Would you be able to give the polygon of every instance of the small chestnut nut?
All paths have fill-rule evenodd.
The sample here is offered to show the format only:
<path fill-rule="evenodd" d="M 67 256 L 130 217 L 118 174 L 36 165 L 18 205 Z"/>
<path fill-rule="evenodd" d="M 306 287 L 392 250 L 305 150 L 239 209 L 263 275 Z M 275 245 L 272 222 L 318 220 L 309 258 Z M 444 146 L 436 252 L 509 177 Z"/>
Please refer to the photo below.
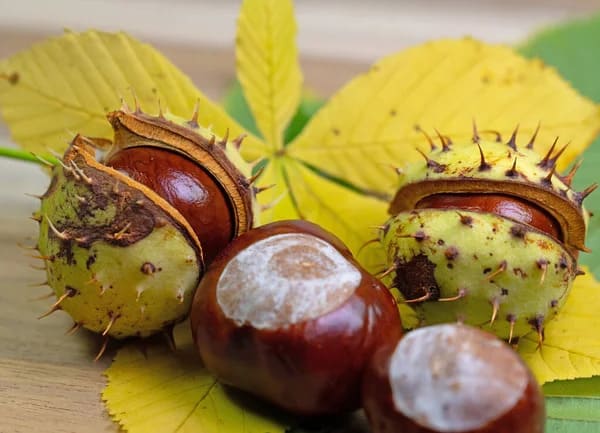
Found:
<path fill-rule="evenodd" d="M 324 415 L 353 410 L 359 407 L 362 373 L 373 351 L 382 344 L 391 343 L 401 337 L 402 329 L 400 318 L 394 299 L 384 285 L 361 268 L 341 241 L 316 225 L 302 221 L 280 221 L 257 228 L 242 234 L 220 253 L 208 268 L 194 296 L 191 312 L 191 322 L 193 338 L 206 367 L 225 383 L 257 395 L 291 412 L 304 415 Z"/>
<path fill-rule="evenodd" d="M 223 190 L 212 176 L 199 164 L 184 156 L 173 151 L 156 147 L 138 146 L 123 149 L 113 155 L 106 161 L 107 165 L 125 174 L 134 180 L 143 184 L 151 189 L 177 209 L 189 223 L 198 237 L 201 243 L 205 261 L 210 262 L 214 257 L 234 236 L 234 224 L 230 205 Z"/>
<path fill-rule="evenodd" d="M 555 239 L 562 241 L 562 235 L 558 221 L 542 208 L 531 202 L 521 198 L 504 194 L 486 193 L 441 193 L 429 196 L 420 200 L 415 207 L 421 209 L 425 208 L 444 209 L 452 208 L 459 209 L 493 213 L 535 228 L 547 234 Z"/>
<path fill-rule="evenodd" d="M 458 324 L 444 324 L 421 328 L 410 332 L 395 344 L 380 348 L 375 354 L 364 376 L 363 389 L 363 404 L 374 433 L 437 433 L 442 432 L 465 433 L 543 433 L 545 416 L 544 399 L 539 387 L 531 373 L 511 347 L 491 334 L 469 326 Z"/>

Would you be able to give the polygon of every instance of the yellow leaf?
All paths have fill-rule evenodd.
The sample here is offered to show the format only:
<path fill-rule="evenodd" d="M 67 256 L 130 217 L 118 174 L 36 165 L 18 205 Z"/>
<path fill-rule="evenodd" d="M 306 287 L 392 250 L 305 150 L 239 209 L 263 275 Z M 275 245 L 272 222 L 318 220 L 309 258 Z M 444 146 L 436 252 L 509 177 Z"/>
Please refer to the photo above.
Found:
<path fill-rule="evenodd" d="M 272 410 L 270 412 L 250 398 L 232 392 L 219 383 L 203 366 L 190 338 L 184 336 L 184 341 L 174 354 L 165 344 L 151 345 L 147 350 L 146 357 L 139 348 L 130 345 L 120 350 L 111 366 L 106 372 L 109 382 L 102 395 L 109 412 L 124 429 L 131 433 L 159 432 L 164 433 L 270 433 L 285 432 L 286 426 L 280 414 Z M 189 323 L 183 332 L 189 333 Z"/>
<path fill-rule="evenodd" d="M 377 227 L 387 220 L 387 202 L 361 194 L 335 182 L 319 175 L 299 162 L 284 156 L 271 158 L 258 183 L 259 188 L 273 186 L 258 194 L 260 204 L 268 208 L 260 214 L 261 224 L 287 219 L 305 219 L 321 226 L 341 238 L 364 266 L 374 272 L 382 271 L 385 266 L 384 250 L 375 242 L 369 242 L 377 238 L 378 232 Z"/>
<path fill-rule="evenodd" d="M 99 137 L 112 138 L 112 130 L 105 117 L 106 113 L 121 106 L 120 96 L 125 97 L 133 108 L 133 91 L 141 107 L 145 112 L 158 113 L 158 100 L 164 107 L 177 116 L 186 118 L 190 117 L 197 100 L 200 105 L 200 122 L 206 126 L 211 125 L 216 133 L 222 136 L 228 127 L 232 136 L 243 132 L 240 126 L 219 107 L 198 91 L 189 78 L 150 45 L 141 43 L 124 33 L 113 34 L 94 31 L 81 33 L 68 32 L 61 36 L 47 40 L 0 62 L 0 109 L 15 142 L 30 151 L 46 153 L 48 149 L 62 152 L 75 133 Z M 254 137 L 248 137 L 243 145 L 250 149 L 260 149 L 264 146 Z"/>
<path fill-rule="evenodd" d="M 428 144 L 422 133 L 415 130 L 417 125 L 435 138 L 435 128 L 455 141 L 470 142 L 473 118 L 481 131 L 498 131 L 506 141 L 516 126 L 520 124 L 518 142 L 526 144 L 541 121 L 541 128 L 535 147 L 542 152 L 550 146 L 556 136 L 560 136 L 560 144 L 572 143 L 561 159 L 563 168 L 593 140 L 600 128 L 600 111 L 596 105 L 576 93 L 555 71 L 538 60 L 525 60 L 508 47 L 489 45 L 469 39 L 431 42 L 385 58 L 340 91 L 311 120 L 303 132 L 286 150 L 289 155 L 306 162 L 361 189 L 390 194 L 394 189 L 396 178 L 394 171 L 385 169 L 386 165 L 402 166 L 420 156 L 415 151 L 415 147 L 427 148 Z"/>
<path fill-rule="evenodd" d="M 161 343 L 148 343 L 145 354 L 133 345 L 126 346 L 119 351 L 112 365 L 106 372 L 108 382 L 102 396 L 110 415 L 129 433 L 253 433 L 304 432 L 300 426 L 305 420 L 289 416 L 249 395 L 238 392 L 221 384 L 203 366 L 192 342 L 188 323 L 184 323 L 174 329 L 178 348 L 176 353 Z M 333 433 L 349 432 L 368 433 L 365 417 L 358 413 L 347 417 L 320 421 L 322 429 L 317 430 Z"/>
<path fill-rule="evenodd" d="M 547 323 L 545 330 L 545 339 L 542 347 L 538 348 L 538 334 L 532 333 L 522 338 L 519 343 L 519 352 L 530 367 L 541 384 L 549 381 L 589 377 L 600 374 L 600 340 L 597 333 L 600 328 L 600 295 L 600 283 L 596 281 L 588 269 L 586 275 L 577 277 L 566 304 L 555 319 Z"/>
<path fill-rule="evenodd" d="M 293 12 L 292 0 L 244 0 L 239 16 L 236 43 L 237 74 L 247 100 L 260 131 L 273 150 L 281 149 L 284 130 L 295 111 L 300 100 L 302 85 L 302 77 L 295 40 L 297 28 Z"/>
<path fill-rule="evenodd" d="M 377 227 L 387 220 L 387 203 L 378 199 L 360 194 L 346 187 L 320 176 L 302 164 L 289 158 L 281 158 L 283 179 L 288 189 L 291 201 L 300 217 L 320 225 L 342 239 L 367 269 L 374 271 L 381 271 L 385 266 L 385 258 L 383 252 L 378 243 L 368 243 L 378 237 Z"/>
<path fill-rule="evenodd" d="M 289 219 L 298 219 L 300 216 L 297 210 L 297 205 L 294 203 L 288 187 L 285 159 L 283 158 L 272 157 L 269 161 L 257 184 L 258 188 L 264 190 L 257 195 L 258 202 L 263 209 L 260 215 L 259 220 L 261 224 L 266 224 L 275 221 Z"/>

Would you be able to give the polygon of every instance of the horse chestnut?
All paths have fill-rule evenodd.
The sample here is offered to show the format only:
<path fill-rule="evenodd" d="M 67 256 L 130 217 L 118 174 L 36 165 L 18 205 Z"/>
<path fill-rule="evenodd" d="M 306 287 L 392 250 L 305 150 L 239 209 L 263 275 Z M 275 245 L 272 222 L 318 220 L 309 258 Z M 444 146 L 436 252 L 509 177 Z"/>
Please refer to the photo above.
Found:
<path fill-rule="evenodd" d="M 306 415 L 321 415 L 353 410 L 359 406 L 362 372 L 375 347 L 398 340 L 402 333 L 401 321 L 393 297 L 383 285 L 359 266 L 349 251 L 337 238 L 315 225 L 301 221 L 284 221 L 266 225 L 242 234 L 217 256 L 207 270 L 194 296 L 191 313 L 193 339 L 207 368 L 225 383 L 257 395 L 291 412 Z"/>
<path fill-rule="evenodd" d="M 243 161 L 238 151 L 240 140 L 217 139 L 214 134 L 198 125 L 196 112 L 190 121 L 170 121 L 162 115 L 156 117 L 125 108 L 107 115 L 114 130 L 114 139 L 107 154 L 101 159 L 96 158 L 106 149 L 105 143 L 78 135 L 53 170 L 51 184 L 41 199 L 41 207 L 34 217 L 40 224 L 38 248 L 46 269 L 47 283 L 58 297 L 45 315 L 62 309 L 74 319 L 75 328 L 84 327 L 105 337 L 102 352 L 109 338 L 145 337 L 168 329 L 187 317 L 194 292 L 208 260 L 233 237 L 249 229 L 255 221 L 256 189 L 252 187 L 251 166 Z"/>
<path fill-rule="evenodd" d="M 115 129 L 115 141 L 104 161 L 105 165 L 117 170 L 150 189 L 174 207 L 190 225 L 201 243 L 203 258 L 207 263 L 238 234 L 250 229 L 254 221 L 254 190 L 249 184 L 254 180 L 248 177 L 250 168 L 239 156 L 237 149 L 243 137 L 230 141 L 226 138 L 217 140 L 213 133 L 198 126 L 194 115 L 192 121 L 182 123 L 188 127 L 183 128 L 161 117 L 156 118 L 137 112 L 132 115 L 116 111 L 108 116 Z"/>
<path fill-rule="evenodd" d="M 409 164 L 400 174 L 398 190 L 388 209 L 393 216 L 381 228 L 380 239 L 387 256 L 387 268 L 382 270 L 390 287 L 398 289 L 405 301 L 413 304 L 420 326 L 459 321 L 483 328 L 508 341 L 533 331 L 538 334 L 539 345 L 543 343 L 545 324 L 556 316 L 565 303 L 574 279 L 579 273 L 577 262 L 579 251 L 586 251 L 585 242 L 588 213 L 582 202 L 595 189 L 596 184 L 577 192 L 571 185 L 578 166 L 563 175 L 557 172 L 558 160 L 566 147 L 557 150 L 556 141 L 543 156 L 533 149 L 535 136 L 525 145 L 517 145 L 517 130 L 507 142 L 484 139 L 475 130 L 471 141 L 460 139 L 453 143 L 449 138 L 440 134 L 441 148 L 433 144 L 420 163 Z"/>
<path fill-rule="evenodd" d="M 215 180 L 202 166 L 175 152 L 155 147 L 138 146 L 126 148 L 114 154 L 105 162 L 107 166 L 114 168 L 148 187 L 176 208 L 190 224 L 200 241 L 206 262 L 210 262 L 218 252 L 226 246 L 233 237 L 233 219 L 231 213 L 231 205 L 226 198 L 223 190 Z"/>
<path fill-rule="evenodd" d="M 538 230 L 551 236 L 557 240 L 562 240 L 562 235 L 558 222 L 544 210 L 538 206 L 528 201 L 521 198 L 504 194 L 482 193 L 458 194 L 435 194 L 424 198 L 417 203 L 415 209 L 459 209 L 473 211 L 492 213 L 538 229 Z"/>
<path fill-rule="evenodd" d="M 422 328 L 412 331 L 396 344 L 380 348 L 373 358 L 364 376 L 363 391 L 363 404 L 374 433 L 402 432 L 407 433 L 542 433 L 544 429 L 545 412 L 543 396 L 535 379 L 516 353 L 505 343 L 490 334 L 472 327 L 459 324 L 445 324 Z"/>

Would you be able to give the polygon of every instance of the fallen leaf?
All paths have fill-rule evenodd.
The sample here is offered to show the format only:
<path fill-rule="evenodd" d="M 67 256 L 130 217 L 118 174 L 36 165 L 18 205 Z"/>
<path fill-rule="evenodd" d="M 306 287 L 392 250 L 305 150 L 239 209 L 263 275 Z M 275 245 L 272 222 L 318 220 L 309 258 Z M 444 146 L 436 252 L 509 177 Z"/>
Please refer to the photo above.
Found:
<path fill-rule="evenodd" d="M 152 344 L 146 350 L 146 357 L 139 347 L 132 345 L 122 348 L 106 373 L 108 384 L 103 393 L 103 397 L 109 412 L 123 428 L 132 433 L 142 432 L 181 433 L 187 432 L 194 433 L 233 432 L 248 433 L 271 433 L 284 432 L 289 424 L 275 411 L 257 403 L 252 399 L 233 392 L 225 387 L 204 368 L 193 346 L 189 337 L 183 337 L 179 344 L 179 349 L 174 353 L 164 344 Z M 190 331 L 186 328 L 180 334 Z"/>
<path fill-rule="evenodd" d="M 302 218 L 316 222 L 324 228 L 334 233 L 343 240 L 361 263 L 370 271 L 377 272 L 384 270 L 386 266 L 384 252 L 378 242 L 379 230 L 376 228 L 387 220 L 387 202 L 377 198 L 367 196 L 335 182 L 324 179 L 319 173 L 292 159 L 281 159 L 285 161 L 286 181 L 291 196 Z"/>
<path fill-rule="evenodd" d="M 187 76 L 150 45 L 141 43 L 125 33 L 109 33 L 94 31 L 80 33 L 68 32 L 61 36 L 49 39 L 0 62 L 0 109 L 14 141 L 29 151 L 45 154 L 50 150 L 62 153 L 76 132 L 95 137 L 112 138 L 112 129 L 106 119 L 106 113 L 121 106 L 120 97 L 124 98 L 131 107 L 135 107 L 134 94 L 140 107 L 146 112 L 157 113 L 159 100 L 163 108 L 180 117 L 189 118 L 197 101 L 200 106 L 203 125 L 212 127 L 217 134 L 223 135 L 228 127 L 232 135 L 239 135 L 243 130 L 224 111 L 200 92 Z M 249 149 L 263 147 L 255 137 L 249 136 L 243 144 Z"/>
<path fill-rule="evenodd" d="M 414 149 L 428 146 L 427 141 L 417 127 L 435 137 L 435 128 L 456 142 L 471 142 L 473 119 L 482 133 L 494 134 L 499 131 L 506 141 L 514 129 L 519 126 L 519 143 L 527 143 L 540 122 L 541 126 L 535 148 L 540 152 L 547 150 L 558 135 L 563 143 L 572 142 L 561 160 L 558 168 L 563 168 L 588 146 L 600 130 L 600 109 L 573 89 L 552 69 L 537 60 L 526 60 L 507 46 L 490 45 L 470 39 L 431 41 L 385 58 L 367 72 L 353 80 L 335 95 L 310 121 L 303 132 L 287 149 L 288 154 L 352 185 L 361 190 L 385 194 L 393 194 L 396 183 L 396 174 L 385 166 L 402 166 L 420 157 Z"/>
<path fill-rule="evenodd" d="M 176 327 L 175 337 L 178 349 L 173 351 L 163 342 L 154 341 L 147 344 L 145 351 L 133 344 L 120 349 L 110 368 L 105 372 L 108 382 L 102 396 L 110 415 L 116 420 L 123 429 L 131 433 L 159 432 L 164 433 L 331 433 L 368 433 L 366 420 L 360 412 L 342 417 L 312 421 L 289 416 L 256 398 L 223 385 L 209 372 L 205 369 L 192 343 L 188 322 Z"/>
<path fill-rule="evenodd" d="M 600 375 L 600 340 L 596 331 L 600 328 L 600 317 L 598 313 L 600 309 L 600 283 L 587 271 L 585 275 L 577 277 L 575 281 L 565 305 L 556 318 L 547 323 L 545 329 L 545 338 L 542 346 L 538 348 L 538 338 L 536 333 L 531 333 L 520 339 L 518 351 L 533 372 L 540 384 L 557 380 L 570 379 Z"/>

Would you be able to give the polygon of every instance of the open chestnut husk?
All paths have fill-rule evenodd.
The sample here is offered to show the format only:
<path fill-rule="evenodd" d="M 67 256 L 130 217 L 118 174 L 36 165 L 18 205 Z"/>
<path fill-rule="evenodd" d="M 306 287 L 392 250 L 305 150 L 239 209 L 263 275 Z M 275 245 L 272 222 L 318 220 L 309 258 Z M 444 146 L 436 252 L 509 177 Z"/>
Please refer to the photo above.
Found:
<path fill-rule="evenodd" d="M 60 310 L 69 314 L 74 322 L 73 330 L 83 327 L 106 337 L 98 356 L 105 350 L 109 338 L 146 337 L 162 331 L 169 333 L 173 326 L 187 318 L 193 294 L 208 261 L 234 237 L 250 228 L 255 223 L 256 189 L 252 186 L 251 165 L 242 160 L 238 150 L 242 137 L 232 140 L 218 138 L 210 131 L 198 126 L 196 110 L 189 121 L 161 114 L 156 117 L 125 107 L 107 115 L 115 133 L 113 142 L 77 135 L 53 169 L 50 186 L 40 198 L 40 208 L 32 217 L 39 222 L 38 258 L 44 261 L 48 284 L 57 297 L 43 317 Z"/>
<path fill-rule="evenodd" d="M 421 328 L 410 332 L 397 343 L 380 348 L 374 356 L 364 376 L 363 391 L 363 404 L 374 433 L 438 433 L 442 432 L 465 433 L 543 433 L 545 417 L 544 400 L 540 388 L 529 370 L 510 346 L 492 335 L 472 327 L 460 324 L 445 324 Z"/>
<path fill-rule="evenodd" d="M 472 140 L 457 137 L 455 141 L 439 133 L 439 145 L 429 138 L 431 150 L 423 153 L 421 162 L 410 163 L 399 173 L 397 190 L 389 208 L 392 217 L 380 228 L 380 240 L 387 255 L 386 283 L 413 306 L 420 326 L 459 321 L 484 329 L 509 342 L 532 331 L 537 332 L 539 344 L 543 344 L 545 325 L 556 317 L 568 298 L 574 279 L 582 273 L 577 264 L 579 252 L 590 252 L 585 244 L 589 213 L 582 203 L 596 188 L 596 183 L 580 191 L 573 188 L 573 180 L 579 164 L 562 175 L 558 172 L 559 160 L 567 146 L 558 147 L 558 138 L 543 155 L 533 149 L 537 130 L 528 142 L 520 142 L 516 129 L 509 139 L 502 141 L 499 132 L 493 140 L 488 135 L 490 131 L 480 135 L 474 125 Z"/>
<path fill-rule="evenodd" d="M 193 339 L 207 368 L 223 382 L 261 397 L 290 412 L 305 415 L 325 415 L 354 410 L 359 407 L 361 377 L 373 351 L 381 345 L 395 341 L 402 335 L 401 322 L 394 299 L 382 284 L 360 267 L 346 247 L 335 237 L 314 224 L 302 221 L 282 221 L 263 226 L 242 234 L 217 256 L 207 270 L 192 301 L 191 320 Z"/>

